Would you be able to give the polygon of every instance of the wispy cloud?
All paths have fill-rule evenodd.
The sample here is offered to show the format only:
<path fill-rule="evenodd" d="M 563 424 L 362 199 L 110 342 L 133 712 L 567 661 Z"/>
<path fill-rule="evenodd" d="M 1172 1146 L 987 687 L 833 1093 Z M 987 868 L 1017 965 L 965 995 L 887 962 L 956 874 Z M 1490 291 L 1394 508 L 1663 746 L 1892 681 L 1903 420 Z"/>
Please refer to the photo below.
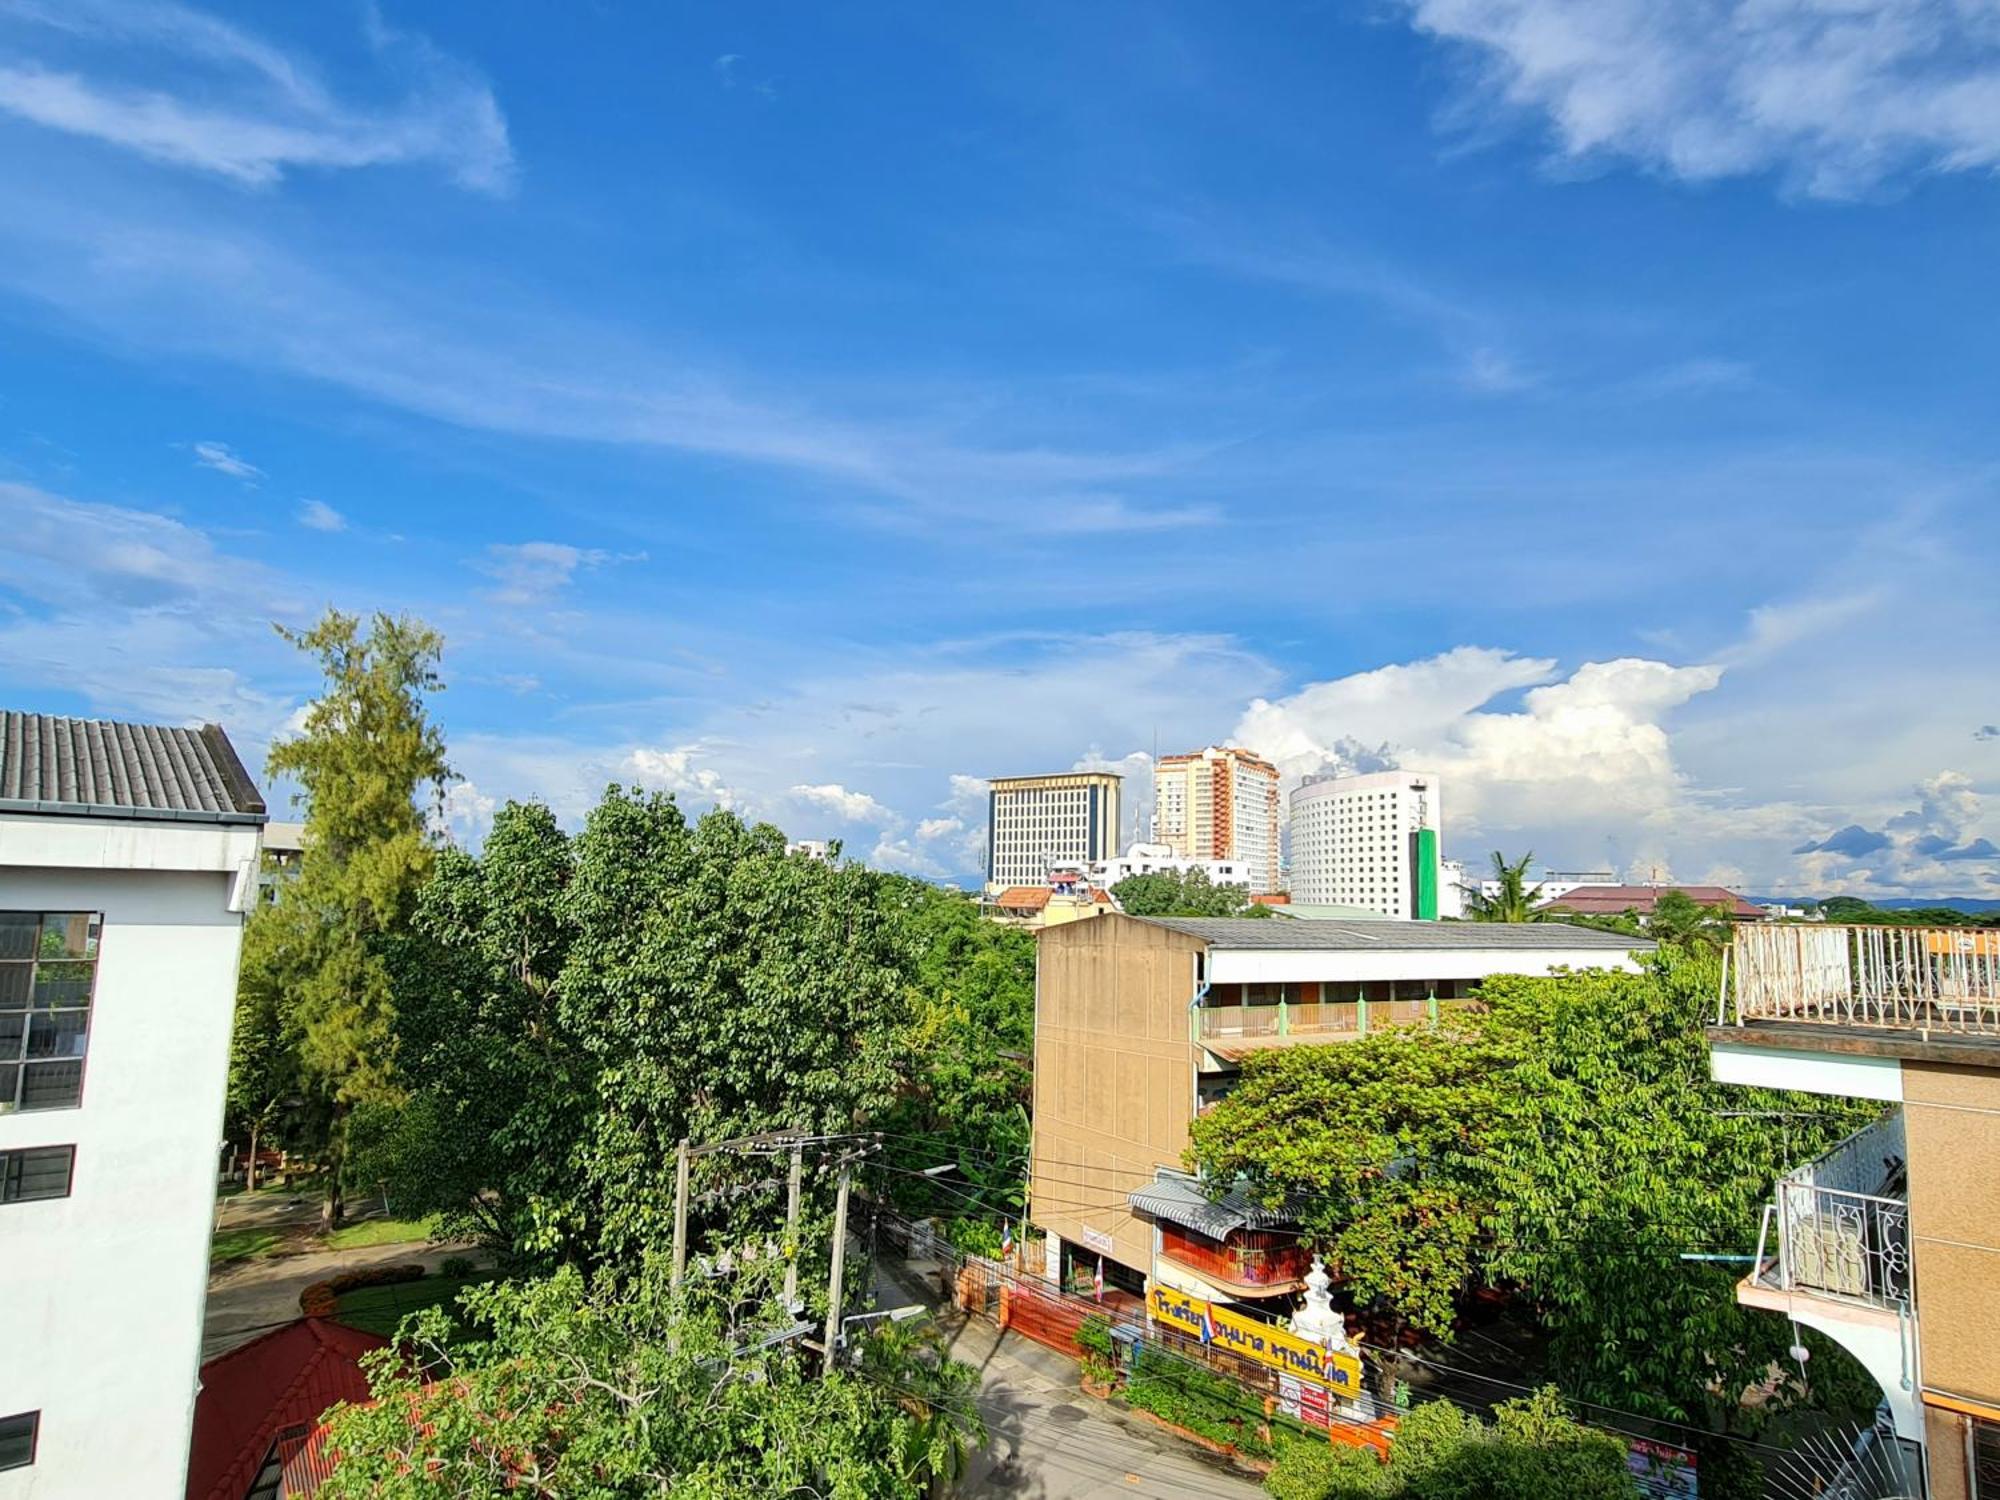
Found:
<path fill-rule="evenodd" d="M 384 106 L 351 105 L 332 94 L 307 63 L 220 19 L 164 0 L 67 0 L 60 8 L 25 0 L 0 12 L 0 24 L 17 34 L 13 60 L 0 68 L 0 111 L 42 127 L 97 141 L 159 163 L 222 177 L 247 186 L 268 186 L 296 168 L 344 169 L 396 164 L 436 164 L 467 189 L 499 194 L 512 186 L 513 160 L 504 119 L 487 85 L 467 66 L 443 55 L 421 37 L 387 28 L 371 15 L 366 35 L 383 71 L 406 81 L 404 97 Z M 153 64 L 152 81 L 143 88 L 120 79 L 117 70 L 137 52 Z M 53 65 L 26 53 L 56 44 L 73 56 L 68 66 Z"/>
<path fill-rule="evenodd" d="M 1482 98 L 1546 118 L 1561 156 L 1575 161 L 1620 156 L 1674 177 L 1702 180 L 1771 171 L 1805 194 L 1829 198 L 1855 197 L 1902 173 L 1989 170 L 2000 165 L 2000 35 L 1988 6 L 1948 0 L 1888 0 L 1860 5 L 1774 0 L 1400 0 L 1416 29 L 1468 49 Z"/>
<path fill-rule="evenodd" d="M 343 532 L 348 528 L 348 521 L 342 513 L 333 507 L 319 500 L 307 500 L 300 506 L 297 516 L 299 524 L 309 529 L 329 533 Z"/>
<path fill-rule="evenodd" d="M 251 484 L 263 477 L 263 471 L 234 452 L 228 444 L 214 441 L 200 441 L 191 445 L 198 466 L 213 470 Z"/>
<path fill-rule="evenodd" d="M 605 550 L 547 541 L 533 541 L 519 544 L 490 544 L 471 566 L 495 580 L 497 586 L 486 593 L 493 602 L 513 606 L 545 605 L 569 586 L 580 572 L 591 570 L 618 559 Z"/>

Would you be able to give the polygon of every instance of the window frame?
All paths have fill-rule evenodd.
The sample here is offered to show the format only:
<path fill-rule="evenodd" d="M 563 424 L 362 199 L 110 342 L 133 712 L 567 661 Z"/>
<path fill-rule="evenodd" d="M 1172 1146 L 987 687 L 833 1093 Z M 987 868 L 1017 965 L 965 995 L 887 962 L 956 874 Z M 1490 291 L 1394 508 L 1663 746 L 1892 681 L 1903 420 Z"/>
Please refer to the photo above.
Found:
<path fill-rule="evenodd" d="M 75 1175 L 76 1146 L 72 1143 L 0 1149 L 0 1206 L 37 1202 L 60 1201 L 73 1196 Z M 24 1195 L 18 1190 L 23 1171 L 15 1163 L 19 1159 L 51 1153 L 65 1153 L 67 1158 L 60 1192 L 40 1192 Z"/>
<path fill-rule="evenodd" d="M 26 970 L 26 985 L 19 998 L 10 998 L 0 989 L 0 1016 L 19 1020 L 19 1035 L 8 1056 L 0 1056 L 0 1116 L 77 1108 L 83 1104 L 93 1016 L 96 1008 L 96 988 L 103 951 L 104 913 L 97 910 L 52 910 L 0 909 L 0 920 L 34 920 L 29 953 L 23 957 L 0 957 L 0 975 L 15 970 Z M 88 968 L 80 1003 L 37 1002 L 45 966 Z M 37 1073 L 57 1071 L 67 1065 L 75 1067 L 74 1096 L 57 1102 L 26 1103 L 30 1085 Z M 81 1017 L 74 1051 L 38 1056 L 33 1051 L 39 1019 L 60 1041 L 65 1034 L 54 1025 L 56 1017 Z M 52 918 L 84 921 L 82 952 L 50 956 L 42 951 Z"/>
<path fill-rule="evenodd" d="M 12 1463 L 0 1461 L 0 1473 L 34 1466 L 38 1455 L 40 1416 L 40 1408 L 30 1411 L 14 1413 L 0 1418 L 0 1428 L 9 1423 L 25 1421 L 28 1425 L 27 1438 L 27 1455 L 25 1459 Z"/>

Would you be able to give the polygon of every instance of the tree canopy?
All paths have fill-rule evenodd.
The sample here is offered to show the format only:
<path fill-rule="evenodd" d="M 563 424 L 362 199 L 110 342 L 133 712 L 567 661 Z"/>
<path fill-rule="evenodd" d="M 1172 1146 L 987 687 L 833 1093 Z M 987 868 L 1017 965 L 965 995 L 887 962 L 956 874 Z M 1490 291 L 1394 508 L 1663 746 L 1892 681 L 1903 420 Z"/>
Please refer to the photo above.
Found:
<path fill-rule="evenodd" d="M 294 779 L 304 806 L 304 846 L 297 872 L 280 883 L 276 901 L 255 915 L 245 935 L 236 1045 L 240 1073 L 231 1094 L 239 1113 L 255 1119 L 291 1088 L 301 1093 L 335 1168 L 329 1175 L 328 1219 L 338 1220 L 347 1114 L 358 1101 L 392 1097 L 395 1091 L 394 993 L 382 951 L 386 940 L 404 929 L 436 853 L 426 813 L 436 808 L 450 773 L 440 732 L 427 713 L 426 698 L 440 690 L 441 637 L 420 622 L 377 614 L 363 636 L 358 618 L 331 609 L 312 629 L 279 633 L 319 663 L 324 689 L 309 707 L 300 733 L 273 746 L 267 766 L 272 777 Z"/>
<path fill-rule="evenodd" d="M 1490 894 L 1478 887 L 1468 887 L 1465 894 L 1465 915 L 1468 920 L 1498 923 L 1517 923 L 1541 920 L 1544 914 L 1539 904 L 1542 886 L 1528 884 L 1527 871 L 1533 860 L 1532 850 L 1511 862 L 1497 849 L 1490 854 L 1492 877 L 1498 888 Z"/>
<path fill-rule="evenodd" d="M 1205 871 L 1197 868 L 1183 872 L 1167 871 L 1130 876 L 1110 889 L 1125 912 L 1135 916 L 1195 917 L 1236 917 L 1269 916 L 1267 909 L 1251 901 L 1244 887 L 1213 884 Z"/>
<path fill-rule="evenodd" d="M 754 1277 L 732 1284 L 695 1282 L 675 1293 L 655 1271 L 616 1287 L 566 1269 L 545 1280 L 472 1287 L 463 1294 L 465 1314 L 480 1336 L 463 1336 L 437 1307 L 406 1320 L 397 1347 L 368 1357 L 373 1403 L 337 1409 L 322 1442 L 335 1463 L 320 1493 L 328 1500 L 509 1500 L 522 1495 L 594 1500 L 668 1496 L 712 1500 L 748 1495 L 853 1500 L 928 1500 L 936 1480 L 956 1477 L 967 1449 L 984 1435 L 973 1401 L 974 1371 L 942 1357 L 924 1333 L 891 1326 L 859 1337 L 850 1363 L 825 1380 L 786 1336 L 793 1319 Z"/>

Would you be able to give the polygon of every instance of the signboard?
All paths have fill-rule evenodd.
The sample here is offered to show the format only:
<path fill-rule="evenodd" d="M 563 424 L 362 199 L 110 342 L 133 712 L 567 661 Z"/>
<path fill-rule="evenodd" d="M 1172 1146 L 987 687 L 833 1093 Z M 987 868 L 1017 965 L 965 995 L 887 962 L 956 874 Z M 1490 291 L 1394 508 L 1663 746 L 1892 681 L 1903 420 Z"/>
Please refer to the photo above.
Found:
<path fill-rule="evenodd" d="M 1353 1397 L 1361 1392 L 1361 1362 L 1352 1354 L 1327 1350 L 1284 1329 L 1227 1308 L 1155 1283 L 1150 1288 L 1149 1309 L 1156 1320 L 1215 1347 L 1331 1389 L 1340 1396 Z"/>
<path fill-rule="evenodd" d="M 1114 1253 L 1114 1237 L 1103 1231 L 1086 1227 L 1082 1233 L 1082 1244 L 1095 1251 L 1106 1254 Z"/>
<path fill-rule="evenodd" d="M 1306 1425 L 1322 1429 L 1330 1428 L 1333 1418 L 1333 1399 L 1327 1388 L 1316 1383 L 1303 1381 L 1294 1375 L 1281 1374 L 1279 1378 L 1279 1411 Z"/>
<path fill-rule="evenodd" d="M 1627 1467 L 1638 1483 L 1640 1493 L 1650 1500 L 1698 1500 L 1698 1479 L 1695 1453 L 1687 1449 L 1644 1438 L 1630 1438 L 1628 1442 Z"/>

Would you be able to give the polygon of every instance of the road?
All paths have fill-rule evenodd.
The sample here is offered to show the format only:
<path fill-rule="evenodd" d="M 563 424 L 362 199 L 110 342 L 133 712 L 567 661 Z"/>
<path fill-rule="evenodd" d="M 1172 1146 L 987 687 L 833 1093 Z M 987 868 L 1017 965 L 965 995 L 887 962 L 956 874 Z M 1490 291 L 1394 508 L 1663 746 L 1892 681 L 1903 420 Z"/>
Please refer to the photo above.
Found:
<path fill-rule="evenodd" d="M 1007 1497 L 1011 1500 L 1097 1500 L 1101 1497 L 1136 1496 L 1160 1500 L 1246 1500 L 1264 1494 L 1260 1485 L 1190 1446 L 1079 1392 L 1075 1362 L 979 1317 L 968 1318 L 947 1308 L 934 1313 L 951 1355 L 981 1372 L 979 1407 L 989 1429 L 988 1445 L 973 1455 L 957 1493 L 969 1497 Z M 877 1262 L 877 1297 L 884 1308 L 919 1298 L 930 1304 L 937 1300 L 936 1287 L 899 1272 L 886 1255 Z"/>
<path fill-rule="evenodd" d="M 339 1272 L 377 1265 L 419 1263 L 434 1272 L 447 1258 L 476 1256 L 474 1248 L 464 1245 L 435 1246 L 420 1243 L 325 1251 L 233 1262 L 211 1274 L 206 1306 L 202 1359 L 208 1359 L 237 1346 L 276 1325 L 300 1317 L 298 1297 L 307 1285 Z"/>

